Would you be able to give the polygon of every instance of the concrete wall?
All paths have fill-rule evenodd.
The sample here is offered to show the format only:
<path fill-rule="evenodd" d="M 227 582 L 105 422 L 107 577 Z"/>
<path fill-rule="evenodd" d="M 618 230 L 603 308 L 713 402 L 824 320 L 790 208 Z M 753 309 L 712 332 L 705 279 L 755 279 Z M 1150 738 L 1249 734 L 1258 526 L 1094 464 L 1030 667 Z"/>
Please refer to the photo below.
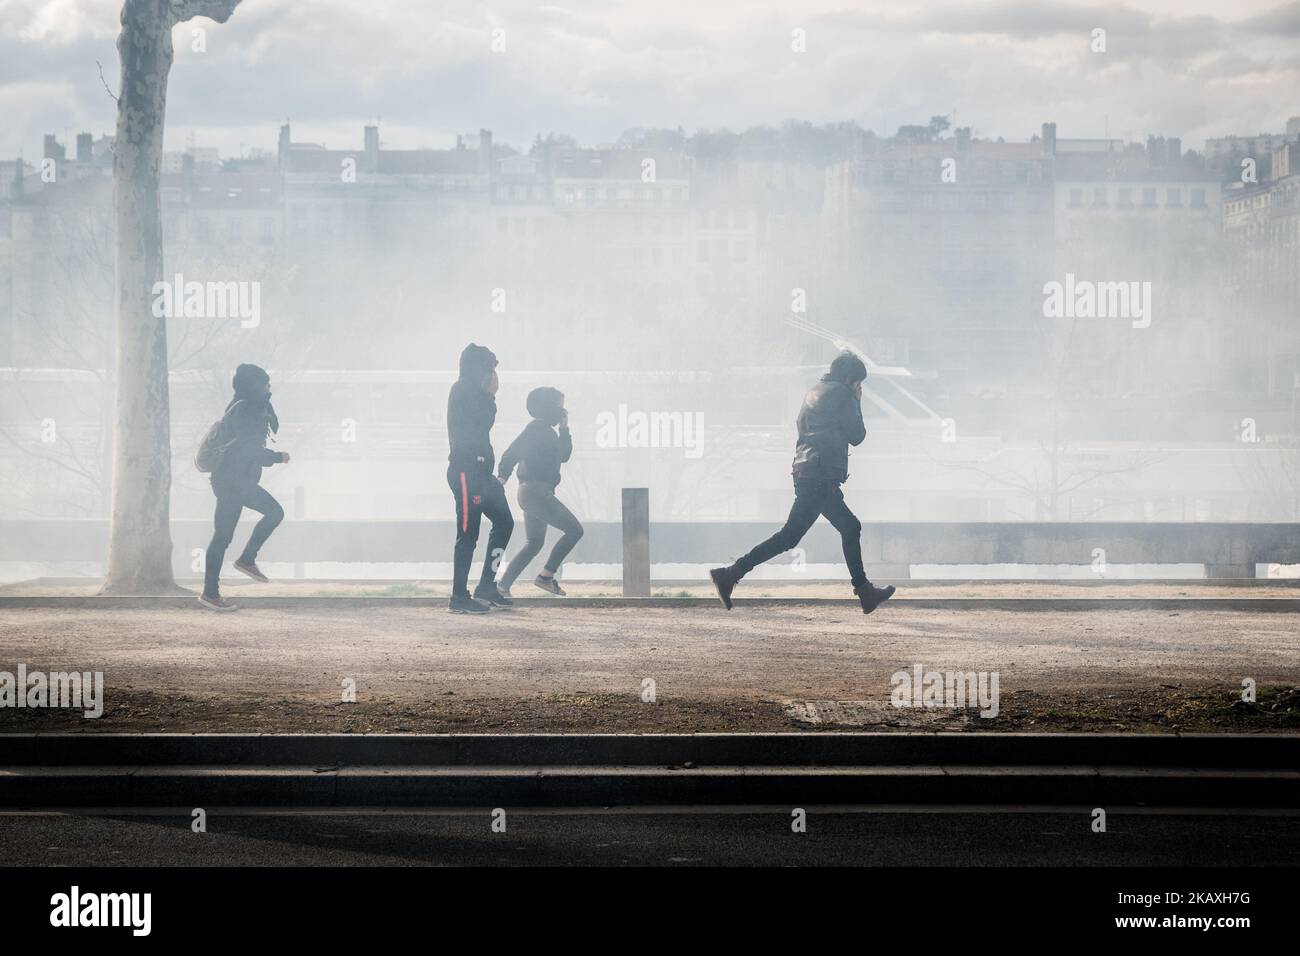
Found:
<path fill-rule="evenodd" d="M 1204 563 L 1211 577 L 1253 577 L 1255 563 L 1300 563 L 1300 523 L 1004 523 L 888 522 L 863 525 L 862 544 L 869 575 L 905 579 L 912 564 L 1092 564 L 1095 549 L 1104 549 L 1108 565 Z M 297 521 L 288 518 L 269 543 L 263 557 L 273 561 L 402 562 L 449 561 L 454 537 L 453 522 Z M 107 549 L 107 522 L 100 520 L 30 520 L 0 521 L 0 561 L 45 562 L 102 561 Z M 650 555 L 653 562 L 700 564 L 729 562 L 777 529 L 774 523 L 658 523 L 650 527 Z M 619 564 L 624 556 L 620 524 L 594 521 L 572 556 L 573 562 Z M 210 521 L 175 521 L 172 526 L 176 569 L 190 577 L 193 549 L 204 549 L 211 534 Z M 842 562 L 838 535 L 821 521 L 802 542 L 807 563 Z M 246 513 L 233 545 L 239 547 L 256 517 Z"/>

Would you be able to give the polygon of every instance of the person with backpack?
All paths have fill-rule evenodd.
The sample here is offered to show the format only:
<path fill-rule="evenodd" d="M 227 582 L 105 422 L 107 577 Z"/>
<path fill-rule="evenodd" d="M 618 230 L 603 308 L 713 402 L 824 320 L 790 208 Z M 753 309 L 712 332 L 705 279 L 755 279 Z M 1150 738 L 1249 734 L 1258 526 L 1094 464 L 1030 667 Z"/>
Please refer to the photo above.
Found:
<path fill-rule="evenodd" d="M 839 533 L 854 592 L 858 597 L 864 614 L 870 613 L 895 593 L 895 587 L 876 588 L 865 575 L 860 543 L 861 523 L 846 504 L 841 488 L 848 476 L 848 446 L 861 444 L 866 434 L 861 408 L 862 384 L 868 374 L 864 363 L 857 355 L 845 349 L 832 361 L 828 373 L 807 393 L 797 419 L 797 440 L 792 470 L 795 499 L 784 527 L 729 566 L 711 569 L 710 576 L 721 601 L 728 611 L 733 608 L 732 593 L 737 583 L 756 566 L 795 547 L 820 516 L 826 517 Z"/>
<path fill-rule="evenodd" d="M 573 446 L 563 394 L 553 387 L 541 387 L 530 391 L 525 404 L 532 419 L 502 456 L 498 469 L 498 477 L 504 484 L 518 464 L 519 483 L 517 500 L 525 515 L 526 543 L 510 562 L 497 585 L 500 592 L 509 598 L 511 585 L 543 548 L 548 526 L 556 527 L 562 532 L 542 570 L 534 581 L 535 586 L 554 595 L 565 595 L 555 576 L 565 558 L 582 537 L 584 530 L 580 522 L 556 496 L 555 491 L 561 479 L 561 465 L 570 459 Z"/>
<path fill-rule="evenodd" d="M 454 548 L 452 592 L 448 607 L 452 613 L 483 614 L 492 607 L 509 608 L 513 602 L 499 591 L 495 580 L 497 565 L 503 556 L 515 524 L 501 483 L 494 475 L 495 456 L 489 435 L 497 414 L 495 395 L 499 386 L 496 355 L 487 348 L 470 342 L 459 358 L 459 376 L 449 392 L 446 421 L 450 449 L 447 480 L 455 501 L 457 535 Z M 480 579 L 472 597 L 468 590 L 468 578 L 482 518 L 486 514 L 492 525 Z"/>
<path fill-rule="evenodd" d="M 269 580 L 256 565 L 259 550 L 284 517 L 284 511 L 275 498 L 260 485 L 262 469 L 273 464 L 290 462 L 289 453 L 270 450 L 266 446 L 268 437 L 278 431 L 279 422 L 271 402 L 271 387 L 268 373 L 257 365 L 241 364 L 237 369 L 232 382 L 234 394 L 221 419 L 208 432 L 195 459 L 200 470 L 211 472 L 211 483 L 216 499 L 214 534 L 206 551 L 204 587 L 198 603 L 215 611 L 233 611 L 237 607 L 221 596 L 219 588 L 220 569 L 243 509 L 247 507 L 261 514 L 240 557 L 234 562 L 234 569 L 263 584 Z"/>

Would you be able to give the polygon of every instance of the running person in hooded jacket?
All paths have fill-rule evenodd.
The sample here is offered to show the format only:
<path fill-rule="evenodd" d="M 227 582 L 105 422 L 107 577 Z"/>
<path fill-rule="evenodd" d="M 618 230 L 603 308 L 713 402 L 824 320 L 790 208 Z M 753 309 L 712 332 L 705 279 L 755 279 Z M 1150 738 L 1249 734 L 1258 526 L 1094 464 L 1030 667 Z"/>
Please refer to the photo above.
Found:
<path fill-rule="evenodd" d="M 556 496 L 555 491 L 561 480 L 561 465 L 571 459 L 572 443 L 563 394 L 554 388 L 542 387 L 530 392 L 527 398 L 527 409 L 532 419 L 502 456 L 498 468 L 498 477 L 504 484 L 517 466 L 519 475 L 518 502 L 525 515 L 526 543 L 510 562 L 498 583 L 498 589 L 508 597 L 513 583 L 544 546 L 548 526 L 554 526 L 562 532 L 542 570 L 534 581 L 535 586 L 555 595 L 565 595 L 555 576 L 565 558 L 582 537 L 584 530 L 580 522 Z"/>
<path fill-rule="evenodd" d="M 866 435 L 861 409 L 861 385 L 867 376 L 866 367 L 858 356 L 846 350 L 834 359 L 828 372 L 807 394 L 797 419 L 798 436 L 792 469 L 795 499 L 784 527 L 729 566 L 709 571 L 721 601 L 729 611 L 732 607 L 731 593 L 741 578 L 759 564 L 795 547 L 820 516 L 825 516 L 841 535 L 842 547 L 851 580 L 864 613 L 869 613 L 894 594 L 895 587 L 877 588 L 866 578 L 861 552 L 861 523 L 846 504 L 840 487 L 848 478 L 848 446 L 861 444 Z"/>
<path fill-rule="evenodd" d="M 231 383 L 235 392 L 225 411 L 226 427 L 231 438 L 211 476 L 210 482 L 216 497 L 213 537 L 206 551 L 204 588 L 198 602 L 217 611 L 233 611 L 237 607 L 221 597 L 219 586 L 220 569 L 243 509 L 248 507 L 262 514 L 234 567 L 252 579 L 264 583 L 268 580 L 255 563 L 258 551 L 285 516 L 282 507 L 260 484 L 262 468 L 291 460 L 289 454 L 265 448 L 269 435 L 278 432 L 279 422 L 271 402 L 269 373 L 254 364 L 240 364 Z"/>
<path fill-rule="evenodd" d="M 499 385 L 496 356 L 488 348 L 470 343 L 460 355 L 458 380 L 453 384 L 448 397 L 447 426 L 450 448 L 447 479 L 455 500 L 457 534 L 454 548 L 453 581 L 449 610 L 459 613 L 486 613 L 490 606 L 509 607 L 512 602 L 500 593 L 495 582 L 496 566 L 504 555 L 514 524 L 502 484 L 493 474 L 495 458 L 489 435 L 497 414 L 495 395 Z M 472 598 L 468 590 L 468 577 L 484 513 L 492 524 L 480 579 Z"/>

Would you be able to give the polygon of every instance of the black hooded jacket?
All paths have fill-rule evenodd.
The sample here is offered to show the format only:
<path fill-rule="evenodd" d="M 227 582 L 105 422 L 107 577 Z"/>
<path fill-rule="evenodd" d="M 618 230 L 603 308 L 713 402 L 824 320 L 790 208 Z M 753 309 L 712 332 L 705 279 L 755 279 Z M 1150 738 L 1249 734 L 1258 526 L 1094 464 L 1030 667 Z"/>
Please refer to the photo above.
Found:
<path fill-rule="evenodd" d="M 807 394 L 797 419 L 798 436 L 793 469 L 796 476 L 828 480 L 840 483 L 848 478 L 848 445 L 859 445 L 866 436 L 860 401 L 854 394 L 850 383 L 864 380 L 866 376 L 865 364 L 852 353 L 844 352 L 832 363 L 830 371 Z"/>
<path fill-rule="evenodd" d="M 459 377 L 450 390 L 447 411 L 447 428 L 450 448 L 449 461 L 452 470 L 491 475 L 495 462 L 495 455 L 490 440 L 490 431 L 495 421 L 497 410 L 495 398 L 487 386 L 492 373 L 498 363 L 495 355 L 488 348 L 471 343 L 460 355 Z"/>
<path fill-rule="evenodd" d="M 211 477 L 212 485 L 237 490 L 260 483 L 262 468 L 281 462 L 281 454 L 266 447 L 268 437 L 278 431 L 279 423 L 274 408 L 263 390 L 270 376 L 257 365 L 243 364 L 236 371 L 232 384 L 235 393 L 225 411 L 227 441 L 234 441 L 224 452 Z"/>
<path fill-rule="evenodd" d="M 567 426 L 560 426 L 557 434 L 555 428 L 561 421 L 561 394 L 556 389 L 545 387 L 532 390 L 528 396 L 527 407 L 533 419 L 503 453 L 498 470 L 499 479 L 505 482 L 518 464 L 520 482 L 544 482 L 553 489 L 561 482 L 561 465 L 570 459 L 573 449 L 571 434 Z"/>

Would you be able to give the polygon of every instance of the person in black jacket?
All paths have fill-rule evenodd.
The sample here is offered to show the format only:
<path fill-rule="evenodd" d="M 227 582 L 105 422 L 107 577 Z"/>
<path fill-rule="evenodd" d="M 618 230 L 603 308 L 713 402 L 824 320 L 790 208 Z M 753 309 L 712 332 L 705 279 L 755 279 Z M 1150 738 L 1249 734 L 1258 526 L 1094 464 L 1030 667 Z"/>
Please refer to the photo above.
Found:
<path fill-rule="evenodd" d="M 497 358 L 488 348 L 470 343 L 460 355 L 458 380 L 453 384 L 448 397 L 447 426 L 450 449 L 447 479 L 455 499 L 457 536 L 454 548 L 453 582 L 449 610 L 458 613 L 486 613 L 490 606 L 509 607 L 512 602 L 498 591 L 494 576 L 514 527 L 502 483 L 493 476 L 495 457 L 489 435 L 496 418 Z M 492 523 L 480 581 L 472 597 L 468 590 L 468 577 L 484 513 Z"/>
<path fill-rule="evenodd" d="M 219 587 L 220 568 L 243 509 L 247 507 L 262 514 L 234 568 L 263 584 L 268 580 L 255 563 L 258 551 L 285 516 L 282 507 L 260 484 L 262 469 L 276 463 L 286 463 L 291 459 L 287 452 L 272 451 L 266 447 L 268 436 L 278 432 L 279 422 L 271 402 L 269 373 L 255 365 L 242 363 L 237 369 L 232 382 L 234 393 L 223 418 L 228 442 L 209 480 L 216 496 L 213 537 L 206 551 L 204 588 L 199 600 L 202 605 L 217 611 L 232 611 L 237 607 L 221 597 Z"/>
<path fill-rule="evenodd" d="M 525 515 L 526 543 L 510 562 L 498 583 L 498 589 L 508 597 L 512 584 L 543 547 L 548 526 L 556 527 L 563 533 L 533 584 L 554 595 L 566 594 L 554 577 L 565 558 L 582 537 L 584 530 L 580 522 L 556 496 L 555 491 L 561 479 L 561 465 L 570 459 L 573 446 L 563 394 L 550 386 L 531 390 L 527 398 L 526 407 L 533 420 L 525 427 L 503 455 L 498 466 L 498 476 L 504 484 L 518 464 L 519 477 L 518 502 Z"/>
<path fill-rule="evenodd" d="M 792 470 L 795 500 L 784 527 L 729 566 L 710 570 L 710 576 L 725 608 L 732 609 L 732 592 L 740 579 L 758 565 L 796 546 L 820 515 L 825 516 L 841 535 L 844 556 L 864 613 L 869 613 L 894 594 L 895 587 L 877 588 L 865 577 L 860 540 L 861 524 L 845 502 L 840 486 L 848 477 L 848 446 L 861 444 L 866 435 L 861 409 L 861 386 L 867 374 L 863 361 L 847 349 L 834 359 L 828 372 L 807 394 L 797 420 L 798 436 Z"/>

